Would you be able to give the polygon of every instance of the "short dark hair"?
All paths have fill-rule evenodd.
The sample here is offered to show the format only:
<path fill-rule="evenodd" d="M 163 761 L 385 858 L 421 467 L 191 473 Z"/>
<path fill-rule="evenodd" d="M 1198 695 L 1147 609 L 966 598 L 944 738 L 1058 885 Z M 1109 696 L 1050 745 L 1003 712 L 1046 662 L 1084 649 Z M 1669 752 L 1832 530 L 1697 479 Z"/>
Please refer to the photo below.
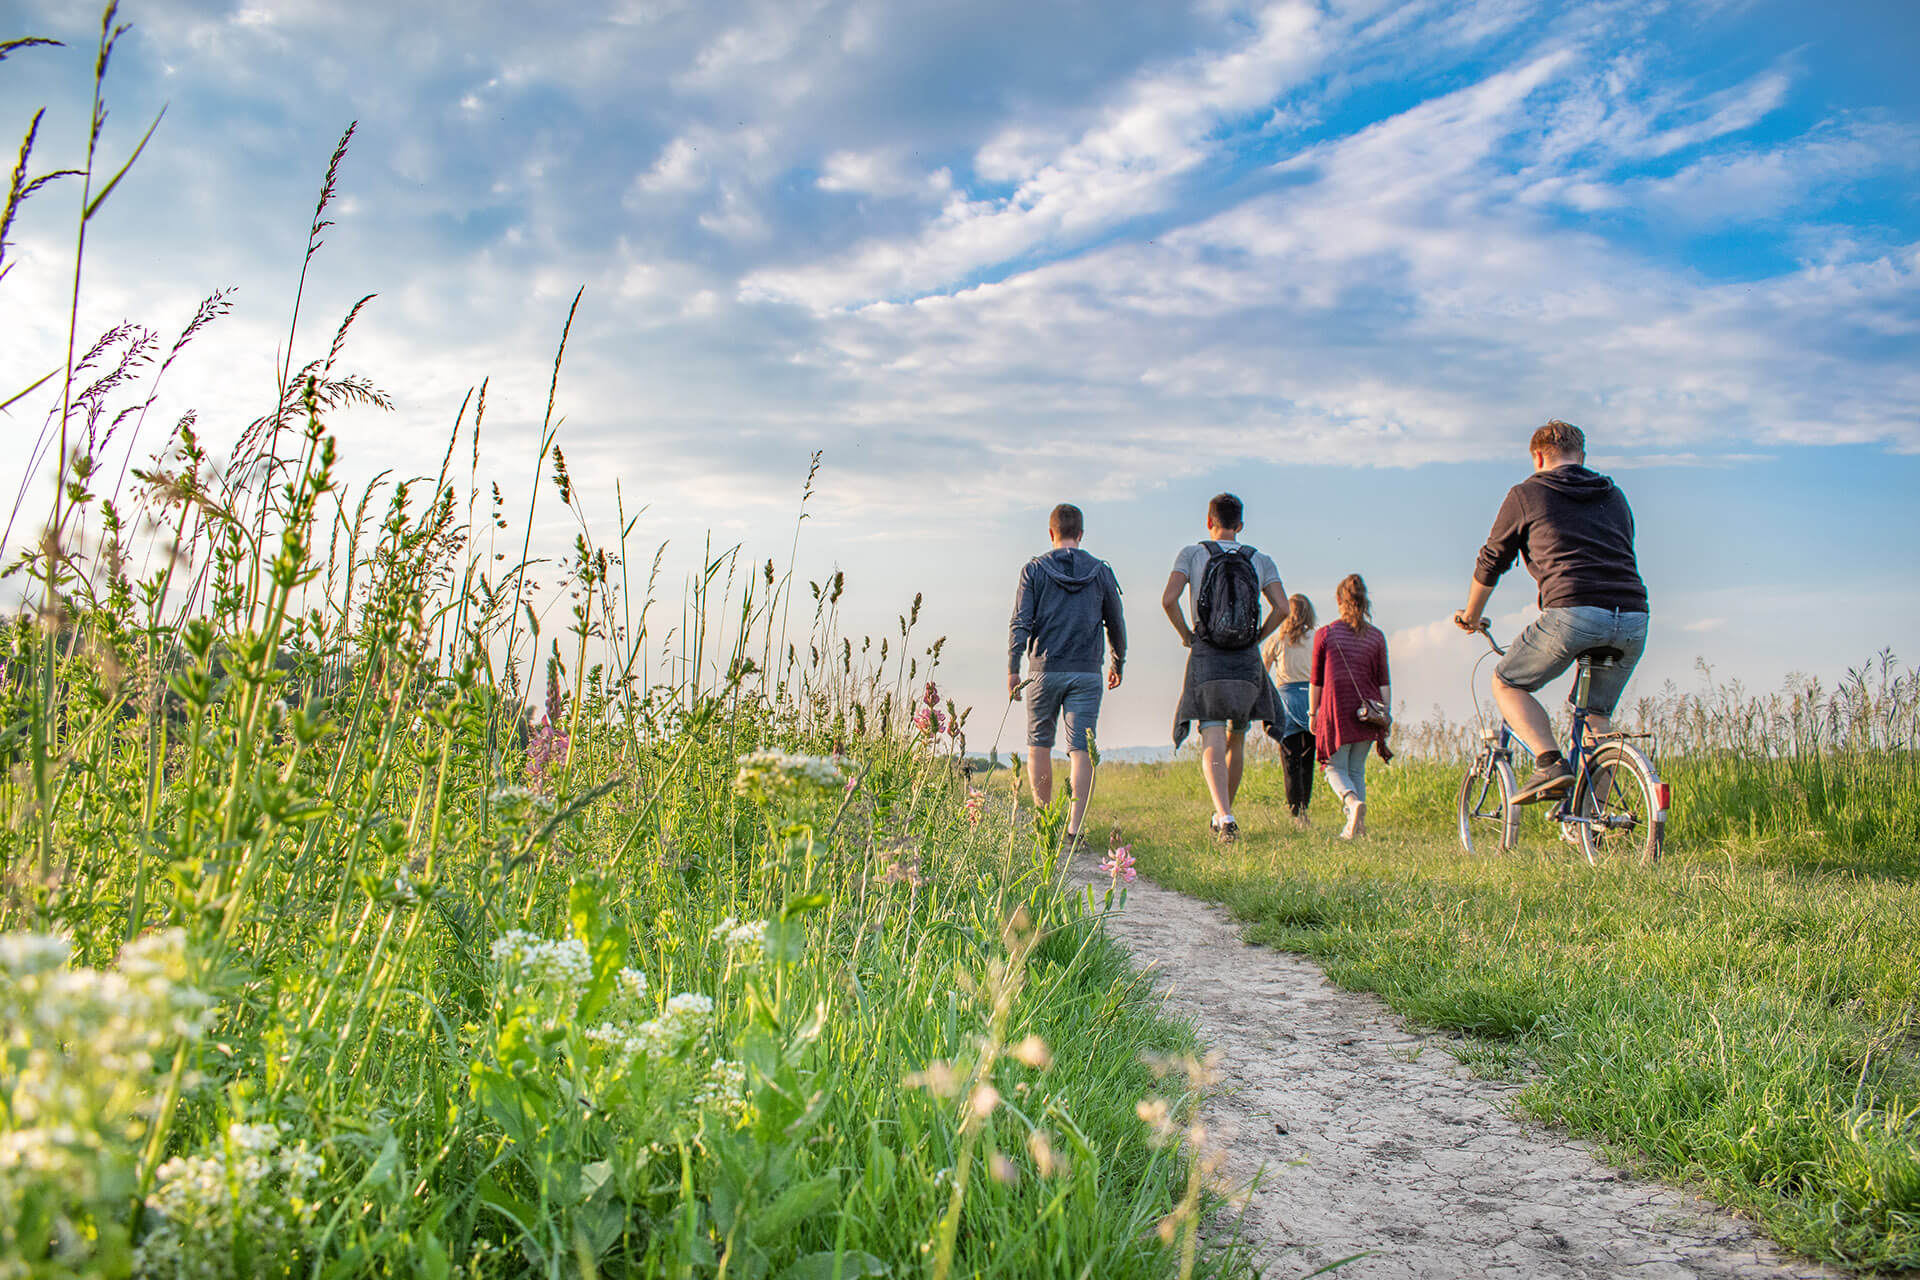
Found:
<path fill-rule="evenodd" d="M 1223 492 L 1213 497 L 1209 502 L 1208 513 L 1209 521 L 1217 527 L 1224 529 L 1238 529 L 1243 526 L 1244 507 L 1242 501 L 1235 495 Z"/>
<path fill-rule="evenodd" d="M 1050 531 L 1058 538 L 1078 540 L 1084 536 L 1084 520 L 1082 510 L 1073 504 L 1061 503 L 1052 510 L 1049 520 Z"/>
<path fill-rule="evenodd" d="M 1584 435 L 1580 428 L 1558 419 L 1553 419 L 1536 429 L 1530 440 L 1529 453 L 1542 452 L 1558 456 L 1584 461 L 1585 455 Z"/>

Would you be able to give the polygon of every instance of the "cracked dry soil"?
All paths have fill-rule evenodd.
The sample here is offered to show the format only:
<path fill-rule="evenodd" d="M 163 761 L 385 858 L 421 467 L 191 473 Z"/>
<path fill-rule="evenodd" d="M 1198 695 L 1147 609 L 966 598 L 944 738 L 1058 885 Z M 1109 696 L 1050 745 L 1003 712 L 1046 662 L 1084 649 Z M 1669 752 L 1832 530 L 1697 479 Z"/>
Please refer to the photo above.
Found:
<path fill-rule="evenodd" d="M 1342 1280 L 1539 1277 L 1835 1277 L 1842 1274 L 1783 1252 L 1746 1220 L 1675 1188 L 1611 1168 L 1584 1145 L 1512 1112 L 1514 1086 L 1475 1078 L 1445 1051 L 1448 1037 L 1411 1032 L 1376 996 L 1339 989 L 1307 958 L 1246 943 L 1224 911 L 1140 879 L 1107 928 L 1155 977 L 1171 1006 L 1194 1020 L 1205 1044 L 1219 1054 L 1221 1079 L 1202 1115 L 1228 1146 L 1224 1173 L 1236 1187 L 1255 1183 L 1240 1228 L 1267 1277 L 1301 1276 L 1356 1253 L 1368 1254 L 1336 1270 Z M 1107 887 L 1090 860 L 1074 870 L 1078 883 Z"/>

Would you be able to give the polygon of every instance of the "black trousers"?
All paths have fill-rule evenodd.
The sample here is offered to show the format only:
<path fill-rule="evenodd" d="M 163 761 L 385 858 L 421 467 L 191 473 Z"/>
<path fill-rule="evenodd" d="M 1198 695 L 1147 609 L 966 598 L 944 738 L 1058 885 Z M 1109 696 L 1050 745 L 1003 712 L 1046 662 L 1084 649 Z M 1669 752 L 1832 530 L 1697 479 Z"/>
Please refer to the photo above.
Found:
<path fill-rule="evenodd" d="M 1285 781 L 1285 794 L 1290 813 L 1297 816 L 1306 813 L 1312 792 L 1316 762 L 1316 744 L 1313 734 L 1304 731 L 1287 735 L 1280 743 Z"/>

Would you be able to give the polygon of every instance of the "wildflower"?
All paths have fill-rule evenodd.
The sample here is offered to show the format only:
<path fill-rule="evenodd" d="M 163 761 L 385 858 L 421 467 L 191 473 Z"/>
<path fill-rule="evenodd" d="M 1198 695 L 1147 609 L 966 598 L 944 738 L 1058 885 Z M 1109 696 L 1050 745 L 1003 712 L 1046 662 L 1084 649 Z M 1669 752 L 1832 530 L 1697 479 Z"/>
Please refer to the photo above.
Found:
<path fill-rule="evenodd" d="M 527 758 L 527 775 L 534 787 L 541 791 L 547 790 L 552 774 L 564 768 L 570 755 L 570 736 L 550 718 L 534 731 L 529 742 Z"/>
<path fill-rule="evenodd" d="M 926 736 L 933 736 L 943 732 L 946 726 L 946 718 L 943 712 L 935 707 L 923 705 L 915 710 L 912 722 L 917 731 Z"/>
<path fill-rule="evenodd" d="M 585 944 L 576 938 L 547 940 L 522 930 L 511 930 L 495 941 L 491 949 L 492 959 L 499 965 L 517 967 L 522 975 L 536 982 L 545 983 L 565 993 L 586 986 L 592 979 L 592 963 Z"/>
<path fill-rule="evenodd" d="M 161 1165 L 146 1203 L 152 1221 L 134 1256 L 134 1273 L 152 1277 L 235 1277 L 233 1242 L 244 1237 L 261 1258 L 293 1252 L 317 1208 L 307 1194 L 308 1185 L 324 1171 L 323 1159 L 302 1142 L 286 1147 L 277 1124 L 230 1123 L 222 1143 L 208 1155 L 176 1157 Z"/>
<path fill-rule="evenodd" d="M 1029 1034 L 1009 1050 L 1010 1055 L 1023 1064 L 1037 1070 L 1044 1070 L 1051 1065 L 1052 1055 L 1044 1040 L 1036 1035 Z"/>
<path fill-rule="evenodd" d="M 1109 875 L 1112 880 L 1131 883 L 1136 879 L 1137 873 L 1134 860 L 1130 853 L 1130 846 L 1121 846 L 1110 850 L 1107 858 L 1098 864 L 1099 869 Z"/>
<path fill-rule="evenodd" d="M 734 788 L 737 794 L 763 800 L 786 796 L 802 798 L 844 787 L 844 777 L 841 767 L 833 758 L 790 754 L 776 751 L 762 751 L 740 757 Z"/>
<path fill-rule="evenodd" d="M 908 1088 L 924 1088 L 938 1097 L 953 1097 L 960 1091 L 962 1079 L 949 1062 L 937 1060 L 921 1071 L 909 1073 L 901 1081 Z"/>
<path fill-rule="evenodd" d="M 715 1109 L 736 1123 L 742 1123 L 749 1119 L 753 1109 L 747 1094 L 745 1067 L 739 1061 L 723 1058 L 715 1058 L 693 1099 L 696 1106 Z"/>
<path fill-rule="evenodd" d="M 925 886 L 928 882 L 927 878 L 922 874 L 920 860 L 916 857 L 901 857 L 890 859 L 882 873 L 878 878 L 881 883 L 896 883 L 905 884 L 914 889 Z"/>
<path fill-rule="evenodd" d="M 21 932 L 0 935 L 0 973 L 16 978 L 29 976 L 64 966 L 70 953 L 70 945 L 67 940 L 53 935 Z"/>
<path fill-rule="evenodd" d="M 941 696 L 934 681 L 928 681 L 925 686 L 922 700 L 924 705 L 929 708 L 937 707 L 940 703 Z"/>
<path fill-rule="evenodd" d="M 728 952 L 750 963 L 758 960 L 764 954 L 768 925 L 766 921 L 739 922 L 729 915 L 710 932 L 711 939 L 724 945 Z"/>
<path fill-rule="evenodd" d="M 1036 1170 L 1042 1178 L 1050 1178 L 1061 1169 L 1064 1163 L 1054 1150 L 1049 1135 L 1043 1130 L 1035 1129 L 1029 1135 L 1027 1144 L 1029 1152 L 1035 1163 Z"/>
<path fill-rule="evenodd" d="M 983 818 L 986 802 L 986 793 L 982 789 L 969 787 L 963 807 L 970 825 L 978 825 Z"/>
<path fill-rule="evenodd" d="M 1004 1185 L 1012 1185 L 1018 1182 L 1018 1172 L 1014 1164 L 1005 1154 L 995 1151 L 989 1159 L 989 1167 L 992 1178 Z"/>

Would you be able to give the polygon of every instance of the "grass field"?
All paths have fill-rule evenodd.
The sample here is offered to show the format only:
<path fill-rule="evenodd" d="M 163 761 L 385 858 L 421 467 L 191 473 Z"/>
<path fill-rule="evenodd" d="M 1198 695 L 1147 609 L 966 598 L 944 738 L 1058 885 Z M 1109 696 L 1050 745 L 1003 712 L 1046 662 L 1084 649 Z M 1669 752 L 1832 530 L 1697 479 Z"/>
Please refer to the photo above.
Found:
<path fill-rule="evenodd" d="M 1036 825 L 968 794 L 955 709 L 934 686 L 943 641 L 918 634 L 919 599 L 903 600 L 897 634 L 842 636 L 838 573 L 819 581 L 710 543 L 684 600 L 654 598 L 660 554 L 588 519 L 556 434 L 567 312 L 538 443 L 497 480 L 482 442 L 486 386 L 457 406 L 438 473 L 349 484 L 328 422 L 393 400 L 344 368 L 358 306 L 318 342 L 291 320 L 256 422 L 147 421 L 165 369 L 227 310 L 216 292 L 158 364 L 159 335 L 132 323 L 74 339 L 68 367 L 0 396 L 44 417 L 31 451 L 54 481 L 12 511 L 5 576 L 21 609 L 0 628 L 0 1272 L 31 1277 L 693 1277 L 818 1280 L 881 1276 L 1152 1277 L 1233 1271 L 1230 1258 L 1194 1255 L 1202 1198 L 1178 1133 L 1197 1101 L 1177 1063 L 1194 1047 L 1056 875 L 1053 816 Z M 78 254 L 117 177 L 91 146 L 64 181 L 82 189 Z M 352 137 L 348 129 L 326 174 L 302 261 L 313 265 Z M 32 195 L 33 121 L 0 224 Z M 96 96 L 120 29 L 110 6 L 94 62 Z M 536 547 L 532 530 L 558 519 L 573 548 Z M 131 455 L 125 484 L 102 458 L 110 442 Z"/>
<path fill-rule="evenodd" d="M 1778 1240 L 1804 1253 L 1872 1272 L 1920 1267 L 1920 856 L 1912 755 L 1860 769 L 1860 794 L 1849 798 L 1845 764 L 1829 767 L 1830 805 L 1805 789 L 1758 813 L 1741 811 L 1736 797 L 1764 782 L 1764 761 L 1738 771 L 1723 759 L 1666 762 L 1677 799 L 1667 854 L 1657 867 L 1589 866 L 1530 813 L 1517 853 L 1465 855 L 1451 833 L 1456 766 L 1404 761 L 1369 768 L 1368 837 L 1350 843 L 1336 839 L 1339 809 L 1323 783 L 1314 800 L 1316 828 L 1296 833 L 1287 818 L 1277 766 L 1253 764 L 1236 810 L 1246 837 L 1220 848 L 1206 837 L 1207 803 L 1196 763 L 1103 766 L 1092 821 L 1116 827 L 1145 874 L 1168 886 L 1223 903 L 1245 923 L 1248 939 L 1314 956 L 1341 985 L 1374 991 L 1418 1022 L 1463 1033 L 1459 1056 L 1481 1071 L 1525 1078 L 1524 1107 L 1639 1164 L 1755 1214 Z M 1855 810 L 1906 800 L 1868 821 Z"/>

